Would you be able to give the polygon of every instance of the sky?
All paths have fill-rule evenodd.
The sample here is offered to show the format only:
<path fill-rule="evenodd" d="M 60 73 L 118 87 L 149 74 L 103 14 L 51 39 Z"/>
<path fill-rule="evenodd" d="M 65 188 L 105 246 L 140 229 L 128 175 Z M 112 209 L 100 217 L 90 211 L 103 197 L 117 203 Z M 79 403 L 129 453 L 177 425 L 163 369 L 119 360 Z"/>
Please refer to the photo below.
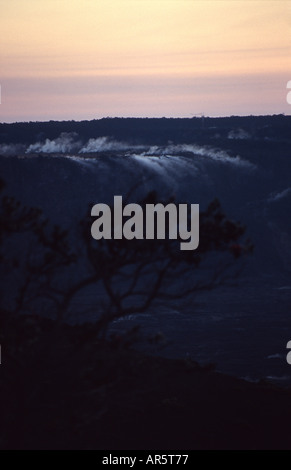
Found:
<path fill-rule="evenodd" d="M 290 113 L 291 105 L 287 103 L 287 84 L 291 77 L 290 56 L 291 42 L 291 0 L 55 0 L 0 0 L 0 25 L 1 37 L 0 60 L 0 81 L 1 89 L 0 122 L 98 119 L 104 117 L 190 117 L 197 115 L 213 116 Z"/>

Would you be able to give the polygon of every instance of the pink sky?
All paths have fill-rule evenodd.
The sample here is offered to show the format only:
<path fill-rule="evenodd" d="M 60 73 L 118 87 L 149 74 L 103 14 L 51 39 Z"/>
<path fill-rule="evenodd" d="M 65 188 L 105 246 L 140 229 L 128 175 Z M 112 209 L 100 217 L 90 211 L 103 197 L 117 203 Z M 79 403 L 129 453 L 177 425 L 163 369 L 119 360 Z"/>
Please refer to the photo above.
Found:
<path fill-rule="evenodd" d="M 145 0 L 18 0 L 0 0 L 1 14 L 0 23 L 2 43 L 0 73 L 1 92 L 0 122 L 47 120 L 90 119 L 108 116 L 188 117 L 201 113 L 210 116 L 290 113 L 290 106 L 287 102 L 287 82 L 291 79 L 290 60 L 290 39 L 291 10 L 289 1 L 252 0 Z"/>

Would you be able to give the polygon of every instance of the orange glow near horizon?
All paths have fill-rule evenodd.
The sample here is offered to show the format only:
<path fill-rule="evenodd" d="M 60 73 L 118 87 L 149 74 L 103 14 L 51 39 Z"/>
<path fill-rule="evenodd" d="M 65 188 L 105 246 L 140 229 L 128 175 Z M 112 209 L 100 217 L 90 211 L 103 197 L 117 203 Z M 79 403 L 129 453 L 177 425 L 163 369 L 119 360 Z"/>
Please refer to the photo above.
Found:
<path fill-rule="evenodd" d="M 89 119 L 108 115 L 129 116 L 185 116 L 203 111 L 206 115 L 289 113 L 291 108 L 286 101 L 286 85 L 290 78 L 290 27 L 291 9 L 288 0 L 232 0 L 137 0 L 44 0 L 0 0 L 1 12 L 0 22 L 2 47 L 1 52 L 0 82 L 2 86 L 2 103 L 0 107 L 0 121 L 56 119 Z"/>

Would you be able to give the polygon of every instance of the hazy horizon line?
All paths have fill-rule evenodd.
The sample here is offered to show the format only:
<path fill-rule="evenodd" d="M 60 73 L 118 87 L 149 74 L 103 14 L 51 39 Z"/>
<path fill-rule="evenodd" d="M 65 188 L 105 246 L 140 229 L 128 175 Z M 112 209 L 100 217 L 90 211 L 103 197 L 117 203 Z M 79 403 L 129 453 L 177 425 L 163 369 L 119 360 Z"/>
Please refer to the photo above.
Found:
<path fill-rule="evenodd" d="M 278 116 L 291 117 L 291 114 L 287 114 L 283 112 L 282 113 L 266 114 L 239 114 L 227 115 L 213 116 L 205 115 L 201 113 L 197 116 L 183 116 L 185 117 L 177 116 L 104 116 L 99 118 L 83 119 L 55 119 L 43 120 L 17 121 L 5 122 L 0 121 L 0 125 L 7 124 L 21 124 L 38 123 L 61 122 L 85 122 L 106 120 L 115 119 L 172 119 L 189 119 L 187 120 L 196 119 L 216 119 L 239 118 L 262 117 L 271 117 Z"/>

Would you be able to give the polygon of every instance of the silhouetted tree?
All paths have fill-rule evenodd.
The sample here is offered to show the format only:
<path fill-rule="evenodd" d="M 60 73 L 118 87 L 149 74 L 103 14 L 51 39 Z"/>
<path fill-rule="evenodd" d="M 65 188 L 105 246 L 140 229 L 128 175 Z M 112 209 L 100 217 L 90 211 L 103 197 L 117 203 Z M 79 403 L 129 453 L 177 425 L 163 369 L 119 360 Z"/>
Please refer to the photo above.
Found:
<path fill-rule="evenodd" d="M 200 212 L 200 241 L 198 249 L 193 251 L 180 251 L 179 240 L 126 240 L 94 240 L 91 235 L 92 218 L 88 216 L 81 221 L 75 237 L 68 231 L 56 226 L 51 226 L 38 209 L 24 207 L 14 199 L 3 196 L 1 200 L 0 214 L 1 228 L 0 236 L 1 248 L 0 254 L 3 267 L 9 281 L 5 287 L 10 293 L 10 300 L 4 307 L 15 314 L 20 312 L 45 314 L 55 318 L 60 325 L 66 319 L 72 304 L 78 295 L 90 287 L 92 292 L 96 294 L 96 303 L 91 308 L 94 312 L 100 331 L 104 331 L 111 321 L 126 315 L 144 312 L 158 299 L 184 299 L 201 290 L 212 289 L 217 285 L 234 276 L 234 272 L 237 268 L 234 259 L 251 250 L 251 246 L 248 242 L 242 245 L 239 241 L 245 231 L 244 227 L 226 218 L 217 199 L 213 201 L 204 212 Z M 149 203 L 159 203 L 156 192 L 151 192 L 139 203 L 142 207 Z M 165 205 L 174 200 L 162 201 Z"/>

